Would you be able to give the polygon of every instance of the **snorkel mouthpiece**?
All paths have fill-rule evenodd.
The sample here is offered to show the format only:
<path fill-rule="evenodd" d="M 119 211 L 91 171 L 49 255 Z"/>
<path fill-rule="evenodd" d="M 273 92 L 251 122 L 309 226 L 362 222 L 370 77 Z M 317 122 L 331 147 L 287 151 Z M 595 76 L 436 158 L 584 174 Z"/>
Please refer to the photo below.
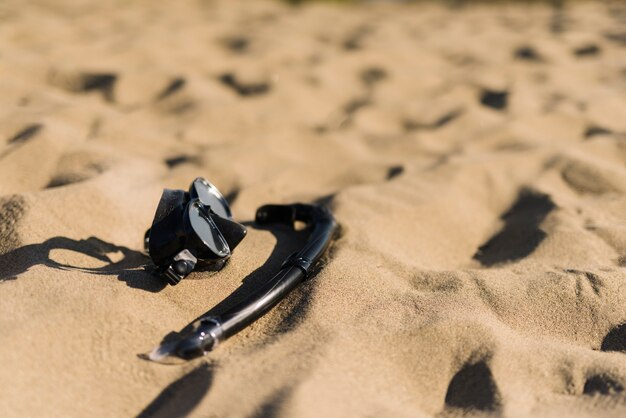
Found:
<path fill-rule="evenodd" d="M 187 360 L 202 356 L 217 346 L 222 332 L 221 323 L 215 318 L 209 317 L 198 320 L 196 326 L 190 335 L 179 341 L 175 349 L 175 355 L 180 358 Z"/>
<path fill-rule="evenodd" d="M 218 319 L 214 317 L 205 317 L 196 321 L 191 332 L 178 340 L 165 343 L 154 349 L 154 350 L 146 356 L 150 360 L 163 363 L 169 363 L 177 359 L 190 360 L 204 355 L 215 348 L 222 337 L 222 326 Z"/>
<path fill-rule="evenodd" d="M 233 220 L 228 203 L 216 187 L 203 178 L 196 178 L 191 184 L 188 192 L 181 190 L 164 190 L 151 227 L 145 234 L 145 247 L 157 268 L 155 274 L 175 286 L 199 265 L 208 266 L 215 270 L 221 269 L 229 258 L 235 248 L 247 234 L 246 228 Z"/>

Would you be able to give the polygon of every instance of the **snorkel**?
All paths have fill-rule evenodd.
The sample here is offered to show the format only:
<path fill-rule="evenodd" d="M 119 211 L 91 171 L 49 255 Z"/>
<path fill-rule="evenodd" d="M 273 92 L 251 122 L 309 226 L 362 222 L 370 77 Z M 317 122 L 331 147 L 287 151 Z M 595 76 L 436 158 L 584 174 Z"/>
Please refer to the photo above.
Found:
<path fill-rule="evenodd" d="M 264 205 L 256 211 L 255 223 L 261 226 L 282 225 L 290 227 L 295 231 L 296 222 L 303 222 L 310 235 L 303 248 L 286 259 L 277 273 L 256 292 L 247 299 L 219 315 L 203 316 L 193 323 L 192 330 L 179 340 L 163 344 L 152 351 L 147 357 L 154 361 L 163 361 L 168 357 L 176 357 L 187 360 L 201 356 L 216 348 L 219 343 L 234 335 L 261 317 L 275 306 L 300 284 L 312 275 L 336 233 L 338 226 L 330 211 L 324 206 L 297 203 L 286 205 Z M 170 251 L 170 257 L 165 257 L 157 274 L 174 284 L 170 272 L 174 271 L 176 278 L 183 276 L 177 273 L 176 263 L 187 263 L 187 250 L 195 259 L 197 254 L 206 254 L 206 249 L 198 251 L 197 242 L 186 237 L 185 241 L 197 245 L 191 249 L 180 247 Z M 232 251 L 228 236 L 237 230 L 233 225 L 224 224 L 233 230 L 224 234 L 216 221 L 217 230 Z M 195 229 L 194 233 L 202 238 L 203 234 L 211 231 L 212 236 L 217 236 L 215 230 L 211 227 Z M 208 216 L 198 218 L 208 223 L 215 218 L 216 211 L 206 209 Z M 219 246 L 210 247 L 209 253 L 214 255 Z M 234 236 L 242 238 L 235 245 L 245 236 L 245 232 Z M 219 257 L 212 257 L 213 262 L 223 260 Z M 183 225 L 187 221 L 183 218 Z M 188 204 L 193 204 L 191 199 Z"/>

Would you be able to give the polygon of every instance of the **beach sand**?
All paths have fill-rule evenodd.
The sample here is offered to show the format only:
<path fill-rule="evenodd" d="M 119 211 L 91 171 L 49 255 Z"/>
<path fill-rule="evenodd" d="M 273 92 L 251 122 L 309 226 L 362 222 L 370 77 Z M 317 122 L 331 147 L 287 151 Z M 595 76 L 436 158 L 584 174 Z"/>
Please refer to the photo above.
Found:
<path fill-rule="evenodd" d="M 4 1 L 0 5 L 0 413 L 4 417 L 156 416 L 249 417 L 448 417 L 460 415 L 509 416 L 626 416 L 626 144 L 626 9 L 622 3 L 575 2 L 556 8 L 544 3 L 484 4 L 452 8 L 432 3 L 344 5 L 309 3 L 299 7 L 264 1 Z M 196 272 L 175 287 L 165 286 L 145 272 L 151 261 L 142 253 L 144 232 L 150 224 L 163 188 L 184 188 L 197 176 L 206 177 L 230 198 L 236 219 L 252 222 L 256 208 L 265 203 L 323 202 L 331 207 L 342 229 L 320 271 L 267 315 L 201 359 L 173 365 L 154 364 L 139 357 L 207 311 L 250 293 L 276 272 L 284 258 L 300 246 L 303 236 L 283 229 L 260 229 L 250 223 L 248 234 L 222 272 Z"/>

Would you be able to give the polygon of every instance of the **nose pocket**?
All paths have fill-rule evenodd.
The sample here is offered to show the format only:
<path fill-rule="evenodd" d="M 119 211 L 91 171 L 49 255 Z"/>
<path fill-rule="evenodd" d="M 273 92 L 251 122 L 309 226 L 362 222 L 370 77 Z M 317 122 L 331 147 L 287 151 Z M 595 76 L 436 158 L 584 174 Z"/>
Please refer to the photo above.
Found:
<path fill-rule="evenodd" d="M 224 218 L 217 216 L 211 215 L 212 220 L 220 231 L 222 235 L 227 242 L 231 252 L 233 251 L 236 246 L 240 243 L 247 234 L 247 230 L 245 226 L 229 219 Z"/>

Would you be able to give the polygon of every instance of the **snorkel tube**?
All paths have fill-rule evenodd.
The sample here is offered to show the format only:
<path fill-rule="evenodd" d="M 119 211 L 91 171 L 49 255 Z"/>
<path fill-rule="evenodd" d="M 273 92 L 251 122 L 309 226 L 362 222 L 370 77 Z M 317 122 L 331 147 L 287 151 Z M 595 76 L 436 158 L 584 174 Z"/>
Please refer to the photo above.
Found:
<path fill-rule="evenodd" d="M 169 355 L 188 360 L 201 356 L 216 348 L 219 343 L 232 336 L 265 314 L 301 283 L 310 277 L 328 247 L 337 230 L 338 226 L 330 211 L 325 207 L 317 205 L 301 204 L 289 205 L 264 205 L 257 210 L 255 222 L 259 225 L 283 224 L 295 228 L 295 221 L 304 222 L 310 231 L 310 235 L 304 247 L 284 261 L 280 269 L 258 292 L 247 300 L 233 307 L 220 315 L 202 317 L 195 322 L 192 331 L 180 340 L 162 345 L 154 350 L 148 356 L 149 360 L 160 361 Z"/>

